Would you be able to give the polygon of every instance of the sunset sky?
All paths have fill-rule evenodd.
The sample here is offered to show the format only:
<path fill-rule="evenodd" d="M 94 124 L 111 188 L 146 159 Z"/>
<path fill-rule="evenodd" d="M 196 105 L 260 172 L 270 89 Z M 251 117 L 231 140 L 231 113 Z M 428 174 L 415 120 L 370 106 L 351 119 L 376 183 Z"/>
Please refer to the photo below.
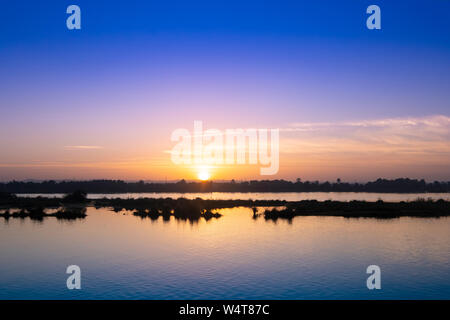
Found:
<path fill-rule="evenodd" d="M 237 128 L 280 128 L 280 170 L 275 176 L 259 176 L 259 166 L 238 165 L 209 168 L 210 179 L 285 179 L 366 181 L 380 177 L 389 178 L 405 177 L 450 181 L 450 1 L 439 0 L 421 1 L 224 1 L 23 1 L 2 3 L 0 14 L 0 180 L 23 179 L 92 179 L 159 180 L 196 179 L 199 173 L 196 167 L 174 165 L 170 159 L 171 133 L 178 128 L 193 130 L 194 120 L 202 120 L 205 127 L 223 130 Z M 66 7 L 75 3 L 81 7 L 81 30 L 67 30 L 66 25 Z M 382 30 L 368 30 L 366 9 L 371 3 L 381 7 Z"/>

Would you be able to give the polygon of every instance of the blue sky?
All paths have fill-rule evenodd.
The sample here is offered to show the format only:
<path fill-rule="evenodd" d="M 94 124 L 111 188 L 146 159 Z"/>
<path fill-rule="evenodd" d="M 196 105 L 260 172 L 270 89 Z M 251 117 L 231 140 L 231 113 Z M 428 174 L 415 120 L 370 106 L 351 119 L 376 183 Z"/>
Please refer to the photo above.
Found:
<path fill-rule="evenodd" d="M 0 64 L 5 71 L 0 78 L 2 84 L 6 84 L 10 95 L 18 95 L 21 86 L 31 87 L 40 92 L 39 86 L 62 92 L 69 87 L 78 88 L 83 92 L 93 82 L 100 87 L 109 86 L 104 79 L 116 75 L 130 78 L 130 86 L 139 87 L 143 79 L 181 90 L 196 91 L 184 85 L 186 78 L 194 80 L 191 85 L 204 86 L 203 80 L 217 91 L 234 91 L 238 82 L 233 76 L 242 80 L 242 89 L 249 91 L 248 98 L 252 99 L 252 83 L 259 88 L 270 88 L 274 100 L 285 97 L 287 119 L 298 111 L 300 116 L 313 120 L 324 116 L 323 112 L 317 115 L 309 108 L 297 106 L 302 90 L 309 92 L 304 102 L 317 110 L 317 105 L 332 117 L 369 117 L 415 115 L 448 112 L 446 95 L 449 81 L 450 41 L 450 1 L 434 0 L 430 1 L 378 1 L 382 11 L 382 30 L 370 31 L 365 27 L 366 9 L 371 1 L 316 1 L 312 2 L 252 1 L 77 1 L 82 11 L 82 31 L 70 31 L 65 28 L 65 8 L 73 2 L 51 1 L 9 3 L 2 5 L 1 16 Z M 37 74 L 47 73 L 44 83 L 36 84 L 36 76 L 27 76 L 33 72 Z M 329 101 L 319 101 L 323 93 L 328 93 Z M 60 79 L 71 76 L 70 85 Z"/>

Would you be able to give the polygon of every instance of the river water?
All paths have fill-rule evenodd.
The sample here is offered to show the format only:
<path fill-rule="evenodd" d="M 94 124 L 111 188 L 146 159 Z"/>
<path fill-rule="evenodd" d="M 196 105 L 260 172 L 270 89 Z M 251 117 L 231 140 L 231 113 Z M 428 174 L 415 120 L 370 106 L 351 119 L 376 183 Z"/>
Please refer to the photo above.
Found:
<path fill-rule="evenodd" d="M 221 209 L 222 217 L 206 221 L 202 219 L 196 222 L 176 220 L 173 216 L 169 221 L 142 219 L 124 211 L 116 213 L 104 208 L 100 209 L 89 207 L 85 220 L 63 221 L 50 217 L 39 222 L 28 219 L 0 219 L 0 299 L 450 299 L 450 218 L 402 218 L 383 220 L 368 218 L 319 217 L 296 217 L 290 222 L 285 220 L 267 221 L 261 217 L 253 220 L 250 208 Z M 66 267 L 77 264 L 81 269 L 81 290 L 68 290 L 66 286 Z M 381 270 L 381 290 L 368 290 L 366 269 L 370 265 L 378 265 Z M 294 194 L 287 194 L 282 197 L 301 197 Z M 322 199 L 336 197 L 327 193 Z"/>

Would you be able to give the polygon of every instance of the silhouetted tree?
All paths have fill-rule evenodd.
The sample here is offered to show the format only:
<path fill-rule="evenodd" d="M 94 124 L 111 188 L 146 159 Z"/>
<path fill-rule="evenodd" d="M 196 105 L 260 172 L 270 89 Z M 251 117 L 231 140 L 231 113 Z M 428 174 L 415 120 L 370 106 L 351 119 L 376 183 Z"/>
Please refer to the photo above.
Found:
<path fill-rule="evenodd" d="M 143 181 L 135 182 L 126 182 L 119 180 L 66 181 L 21 182 L 15 181 L 0 184 L 0 193 L 4 192 L 0 199 L 10 199 L 14 193 L 72 193 L 78 190 L 84 190 L 89 193 L 127 193 L 150 192 L 371 192 L 388 193 L 392 192 L 399 193 L 450 192 L 450 182 L 443 182 L 435 181 L 427 184 L 424 180 L 417 180 L 405 178 L 392 180 L 380 179 L 365 183 L 346 183 L 337 178 L 336 183 L 302 181 L 299 177 L 295 182 L 283 180 L 263 180 L 220 182 L 188 182 L 184 179 L 174 183 L 147 183 Z"/>
<path fill-rule="evenodd" d="M 88 201 L 87 197 L 87 193 L 83 191 L 79 190 L 77 190 L 72 193 L 65 195 L 62 200 L 63 203 L 85 203 Z"/>

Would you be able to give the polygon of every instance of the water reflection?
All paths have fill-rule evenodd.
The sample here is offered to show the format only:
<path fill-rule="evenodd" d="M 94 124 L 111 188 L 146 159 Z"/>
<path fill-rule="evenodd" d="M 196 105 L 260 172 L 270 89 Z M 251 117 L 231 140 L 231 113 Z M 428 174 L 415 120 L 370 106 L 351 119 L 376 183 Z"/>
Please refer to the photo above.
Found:
<path fill-rule="evenodd" d="M 51 210 L 41 207 L 29 207 L 20 209 L 16 208 L 7 209 L 0 213 L 0 217 L 4 218 L 6 222 L 11 218 L 15 218 L 22 219 L 29 218 L 35 221 L 43 221 L 45 218 L 54 217 L 58 220 L 69 220 L 84 219 L 86 216 L 86 206 L 73 206 L 69 207 L 63 206 L 56 209 Z"/>
<path fill-rule="evenodd" d="M 88 207 L 86 219 L 66 221 L 47 218 L 43 224 L 37 224 L 29 219 L 10 219 L 8 224 L 0 223 L 0 298 L 7 299 L 274 299 L 450 299 L 450 219 L 446 217 L 438 219 L 420 219 L 405 217 L 390 220 L 362 219 L 322 216 L 298 216 L 289 221 L 279 219 L 270 223 L 261 217 L 253 219 L 254 211 L 250 208 L 219 209 L 222 218 L 208 221 L 201 219 L 194 223 L 171 216 L 168 221 L 161 216 L 157 219 L 142 219 L 125 210 L 114 213 L 109 209 Z M 83 271 L 83 291 L 65 290 L 66 266 L 77 263 Z M 383 289 L 377 293 L 366 289 L 366 266 L 377 263 L 382 269 Z M 258 208 L 256 214 L 263 213 L 263 208 Z"/>

